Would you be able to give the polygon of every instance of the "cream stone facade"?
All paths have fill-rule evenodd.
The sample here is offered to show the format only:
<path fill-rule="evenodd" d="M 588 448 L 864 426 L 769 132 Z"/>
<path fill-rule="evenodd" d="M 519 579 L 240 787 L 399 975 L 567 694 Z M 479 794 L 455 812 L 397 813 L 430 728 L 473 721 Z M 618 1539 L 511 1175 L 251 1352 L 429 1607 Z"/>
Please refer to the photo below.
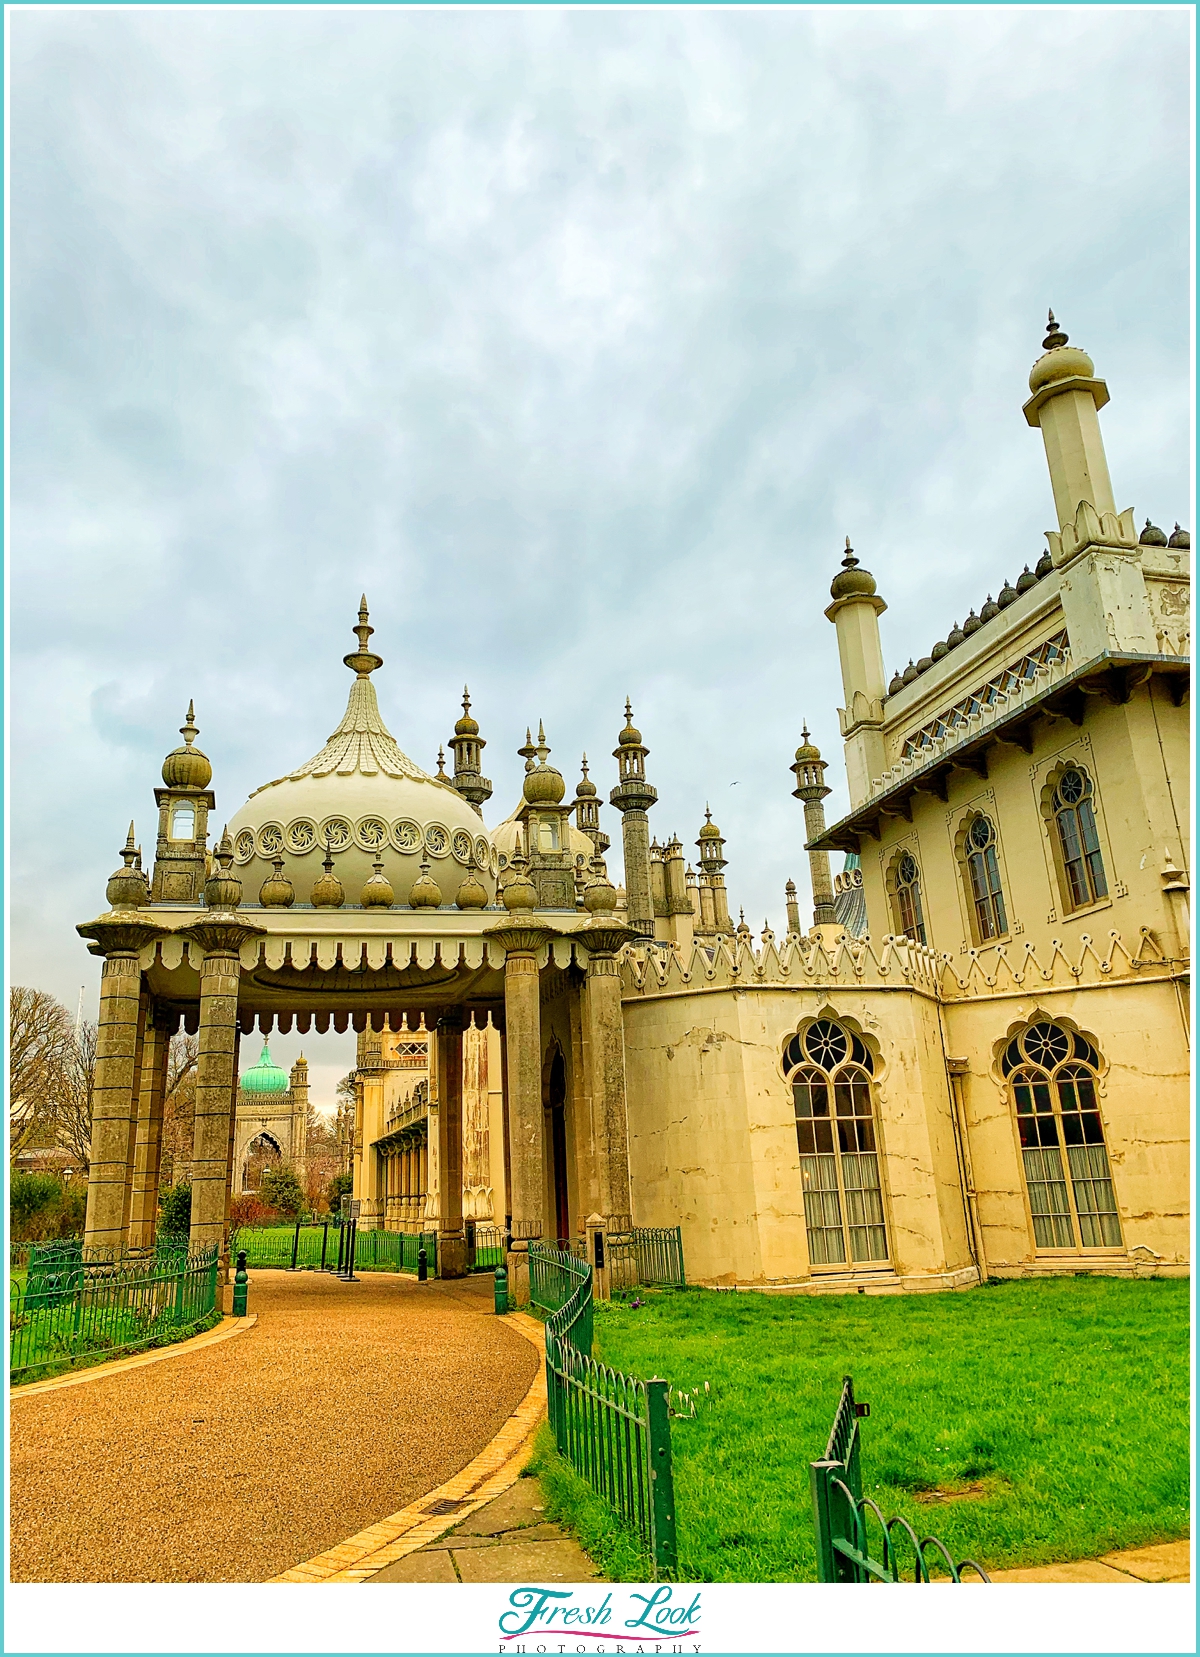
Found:
<path fill-rule="evenodd" d="M 1043 437 L 1057 519 L 1045 554 L 889 682 L 884 667 L 882 595 L 848 543 L 825 612 L 837 634 L 849 813 L 826 825 L 827 763 L 805 732 L 791 767 L 811 872 L 813 925 L 805 927 L 789 880 L 783 936 L 732 923 L 724 836 L 707 811 L 692 866 L 677 835 L 651 839 L 647 747 L 627 705 L 609 803 L 621 813 L 625 887 L 609 882 L 599 792 L 586 767 L 571 800 L 543 732 L 525 737 L 522 798 L 494 831 L 482 817 L 492 792 L 468 695 L 450 741 L 455 770 L 430 776 L 400 752 L 379 711 L 364 599 L 347 711 L 320 753 L 251 796 L 210 851 L 211 773 L 190 708 L 183 745 L 164 762 L 155 871 L 145 876 L 132 834 L 108 889 L 109 911 L 79 929 L 104 959 L 87 1237 L 99 1246 L 139 1245 L 152 1227 L 166 1042 L 180 1024 L 200 1036 L 193 1174 L 193 1241 L 223 1243 L 251 1115 L 234 1093 L 239 1038 L 254 1029 L 359 1031 L 348 1149 L 363 1225 L 437 1230 L 439 1269 L 453 1277 L 468 1268 L 467 1224 L 502 1230 L 518 1294 L 534 1238 L 579 1246 L 603 1230 L 681 1226 L 689 1280 L 786 1293 L 964 1290 L 988 1277 L 1056 1272 L 1181 1273 L 1189 1268 L 1190 539 L 1117 511 L 1097 418 L 1108 390 L 1052 319 L 1023 412 Z"/>

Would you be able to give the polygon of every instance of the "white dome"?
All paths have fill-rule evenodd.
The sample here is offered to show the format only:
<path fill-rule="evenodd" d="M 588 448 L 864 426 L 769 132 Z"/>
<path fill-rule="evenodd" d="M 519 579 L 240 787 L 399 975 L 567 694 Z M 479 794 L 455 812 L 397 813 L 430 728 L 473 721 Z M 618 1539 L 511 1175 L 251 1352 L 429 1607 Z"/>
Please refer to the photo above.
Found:
<path fill-rule="evenodd" d="M 261 885 L 273 872 L 271 858 L 279 855 L 299 906 L 308 905 L 313 885 L 321 876 L 327 846 L 348 907 L 357 905 L 376 858 L 381 857 L 398 906 L 404 906 L 426 856 L 445 905 L 453 907 L 457 890 L 472 865 L 494 903 L 499 862 L 495 845 L 475 809 L 450 785 L 426 774 L 401 752 L 383 722 L 369 675 L 380 658 L 365 655 L 365 639 L 358 657 L 346 658 L 358 671 L 342 721 L 319 754 L 296 770 L 256 790 L 228 824 L 245 905 L 258 904 Z"/>

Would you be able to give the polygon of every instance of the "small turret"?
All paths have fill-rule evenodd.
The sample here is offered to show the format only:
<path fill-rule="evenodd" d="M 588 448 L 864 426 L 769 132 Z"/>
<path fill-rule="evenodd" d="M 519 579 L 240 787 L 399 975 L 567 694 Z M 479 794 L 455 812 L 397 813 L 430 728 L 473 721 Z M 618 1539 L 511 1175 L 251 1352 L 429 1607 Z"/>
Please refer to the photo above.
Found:
<path fill-rule="evenodd" d="M 159 819 L 151 893 L 154 902 L 198 904 L 207 868 L 207 830 L 209 813 L 215 809 L 215 796 L 209 788 L 213 769 L 207 756 L 193 745 L 198 732 L 194 714 L 194 702 L 190 700 L 187 715 L 180 729 L 185 744 L 172 750 L 162 762 L 163 786 L 154 790 Z"/>
<path fill-rule="evenodd" d="M 629 924 L 644 937 L 653 938 L 655 934 L 648 819 L 647 812 L 657 802 L 657 792 L 645 779 L 645 759 L 649 751 L 642 742 L 641 733 L 632 723 L 631 702 L 626 699 L 626 723 L 620 734 L 614 756 L 619 764 L 619 783 L 610 793 L 610 801 L 621 812 L 628 916 Z"/>
<path fill-rule="evenodd" d="M 481 775 L 481 752 L 487 741 L 480 736 L 478 723 L 470 714 L 470 699 L 468 689 L 465 685 L 462 702 L 463 714 L 456 724 L 450 746 L 454 753 L 453 787 L 482 815 L 482 806 L 492 796 L 491 781 Z"/>
<path fill-rule="evenodd" d="M 869 795 L 871 780 L 884 770 L 883 705 L 889 690 L 884 670 L 878 619 L 887 606 L 877 592 L 873 575 L 862 569 L 847 536 L 842 566 L 830 588 L 832 600 L 824 615 L 836 625 L 845 705 L 839 712 L 851 805 L 856 805 Z"/>
<path fill-rule="evenodd" d="M 802 731 L 802 744 L 796 751 L 794 763 L 790 768 L 797 778 L 797 785 L 792 794 L 804 803 L 806 831 L 806 842 L 810 844 L 823 836 L 826 826 L 823 800 L 832 792 L 824 783 L 824 775 L 827 765 L 816 746 L 811 743 L 806 723 Z M 833 884 L 827 851 L 810 849 L 808 853 L 814 906 L 814 923 L 818 925 L 835 922 Z"/>

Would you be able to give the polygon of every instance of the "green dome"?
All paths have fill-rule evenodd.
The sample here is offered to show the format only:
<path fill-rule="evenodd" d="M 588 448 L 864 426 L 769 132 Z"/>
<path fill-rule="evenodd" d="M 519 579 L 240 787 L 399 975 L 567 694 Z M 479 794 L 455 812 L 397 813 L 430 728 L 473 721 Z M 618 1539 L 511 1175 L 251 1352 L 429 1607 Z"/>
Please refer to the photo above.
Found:
<path fill-rule="evenodd" d="M 290 1084 L 288 1074 L 272 1062 L 269 1051 L 269 1042 L 264 1043 L 258 1064 L 241 1075 L 240 1082 L 241 1090 L 248 1093 L 261 1094 L 282 1094 L 287 1092 Z"/>

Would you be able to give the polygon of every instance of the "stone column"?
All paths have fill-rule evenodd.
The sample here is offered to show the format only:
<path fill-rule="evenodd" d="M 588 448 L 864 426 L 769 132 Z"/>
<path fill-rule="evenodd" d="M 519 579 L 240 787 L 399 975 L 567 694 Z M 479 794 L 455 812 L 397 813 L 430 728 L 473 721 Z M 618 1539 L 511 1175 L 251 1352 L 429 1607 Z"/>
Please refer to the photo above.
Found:
<path fill-rule="evenodd" d="M 505 1032 L 509 1126 L 508 1198 L 512 1224 L 512 1247 L 509 1253 L 509 1283 L 519 1301 L 528 1300 L 528 1243 L 545 1236 L 544 1202 L 545 1164 L 541 1078 L 540 987 L 536 954 L 551 934 L 550 929 L 531 921 L 497 928 L 488 934 L 506 950 L 505 985 Z"/>
<path fill-rule="evenodd" d="M 631 925 L 644 937 L 653 938 L 655 933 L 653 901 L 651 891 L 649 824 L 647 810 L 628 805 L 622 811 L 622 837 L 627 909 Z"/>
<path fill-rule="evenodd" d="M 604 1220 L 612 1229 L 622 1229 L 631 1219 L 631 1204 L 621 988 L 617 952 L 637 935 L 614 918 L 593 920 L 575 935 L 588 948 L 588 962 L 583 997 L 583 1015 L 590 1066 L 590 1089 L 601 1211 Z"/>
<path fill-rule="evenodd" d="M 131 950 L 109 953 L 102 972 L 97 1041 L 88 1194 L 85 1227 L 85 1246 L 118 1249 L 125 1244 L 128 1184 L 138 1086 L 139 1021 L 143 1013 L 141 1002 L 141 971 L 137 953 Z"/>
<path fill-rule="evenodd" d="M 133 1248 L 152 1248 L 156 1237 L 163 1113 L 170 1043 L 170 1036 L 152 1005 L 147 1016 L 143 1037 L 133 1174 L 129 1241 Z"/>
<path fill-rule="evenodd" d="M 439 1102 L 438 1119 L 438 1149 L 440 1200 L 438 1235 L 438 1270 L 443 1278 L 465 1277 L 467 1268 L 466 1249 L 462 1215 L 463 1178 L 462 1112 L 463 1076 L 463 1017 L 461 1008 L 452 1008 L 442 1015 L 436 1026 Z"/>
<path fill-rule="evenodd" d="M 195 1096 L 190 1241 L 192 1252 L 216 1243 L 224 1265 L 227 1261 L 227 1222 L 231 1139 L 235 1118 L 238 995 L 240 978 L 239 951 L 243 941 L 264 929 L 219 915 L 184 929 L 182 935 L 206 950 L 200 969 L 200 1011 Z"/>

